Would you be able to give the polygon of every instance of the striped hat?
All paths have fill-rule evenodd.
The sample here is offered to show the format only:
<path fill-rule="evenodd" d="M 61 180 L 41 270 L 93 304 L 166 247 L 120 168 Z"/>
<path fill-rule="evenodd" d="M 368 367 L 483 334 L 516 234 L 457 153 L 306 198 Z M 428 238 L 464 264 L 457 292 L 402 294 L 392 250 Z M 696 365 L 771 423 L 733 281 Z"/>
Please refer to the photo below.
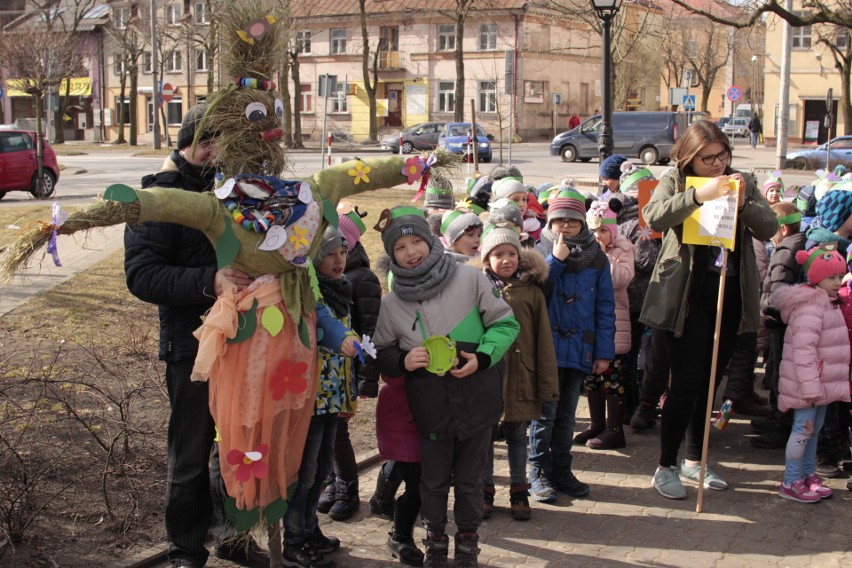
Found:
<path fill-rule="evenodd" d="M 366 227 L 362 219 L 367 216 L 367 212 L 361 213 L 357 208 L 346 202 L 342 202 L 337 206 L 339 224 L 339 228 L 345 238 L 347 243 L 348 251 L 351 252 L 359 241 L 361 236 L 366 232 Z"/>
<path fill-rule="evenodd" d="M 586 216 L 585 197 L 572 186 L 563 186 L 556 192 L 552 193 L 548 202 L 549 204 L 547 217 L 548 225 L 553 219 L 562 218 L 574 219 L 582 221 L 586 221 Z"/>
<path fill-rule="evenodd" d="M 448 210 L 455 208 L 455 201 L 451 182 L 445 178 L 437 176 L 431 176 L 425 192 L 424 205 L 425 209 L 443 209 Z"/>

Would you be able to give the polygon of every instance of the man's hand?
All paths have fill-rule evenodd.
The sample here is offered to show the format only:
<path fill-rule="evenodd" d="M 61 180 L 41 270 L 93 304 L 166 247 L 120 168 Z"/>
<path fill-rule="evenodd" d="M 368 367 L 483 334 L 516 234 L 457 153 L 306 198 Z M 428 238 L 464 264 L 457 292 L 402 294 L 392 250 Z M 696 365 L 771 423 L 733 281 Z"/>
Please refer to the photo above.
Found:
<path fill-rule="evenodd" d="M 448 372 L 456 378 L 463 378 L 475 373 L 478 369 L 479 362 L 478 361 L 475 354 L 468 353 L 460 350 L 459 354 L 460 358 L 466 360 L 463 366 L 457 368 L 455 367 Z"/>
<path fill-rule="evenodd" d="M 429 364 L 429 354 L 425 347 L 416 347 L 407 354 L 404 359 L 404 364 L 407 371 L 412 372 L 418 369 L 427 367 Z"/>
<path fill-rule="evenodd" d="M 564 235 L 561 233 L 559 233 L 556 241 L 554 244 L 552 253 L 555 258 L 563 262 L 570 254 L 571 250 L 570 246 L 564 241 Z"/>
<path fill-rule="evenodd" d="M 592 374 L 599 375 L 605 372 L 609 367 L 611 362 L 608 360 L 599 359 L 595 359 L 593 365 Z"/>
<path fill-rule="evenodd" d="M 354 336 L 348 335 L 343 341 L 340 349 L 340 353 L 347 357 L 353 357 L 357 355 L 357 350 L 355 346 L 356 339 Z"/>
<path fill-rule="evenodd" d="M 231 268 L 224 268 L 217 271 L 214 278 L 214 291 L 217 296 L 221 295 L 226 289 L 236 292 L 240 292 L 252 283 L 253 279 L 246 274 L 238 270 Z"/>

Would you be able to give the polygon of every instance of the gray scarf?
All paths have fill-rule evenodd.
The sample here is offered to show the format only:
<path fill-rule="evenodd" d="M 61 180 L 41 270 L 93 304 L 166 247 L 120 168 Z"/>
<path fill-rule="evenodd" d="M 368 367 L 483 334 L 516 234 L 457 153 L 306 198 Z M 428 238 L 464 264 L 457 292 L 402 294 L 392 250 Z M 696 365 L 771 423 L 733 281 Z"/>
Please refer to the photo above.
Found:
<path fill-rule="evenodd" d="M 598 253 L 601 249 L 599 244 L 596 240 L 593 232 L 590 231 L 586 225 L 577 236 L 565 238 L 566 244 L 570 245 L 571 251 L 569 255 L 564 261 L 568 269 L 572 271 L 579 271 L 588 267 L 596 257 Z M 547 242 L 546 247 L 549 253 L 553 251 L 553 246 L 557 239 L 556 235 L 548 225 L 542 231 L 541 240 Z"/>
<path fill-rule="evenodd" d="M 401 299 L 408 301 L 424 301 L 433 298 L 448 285 L 456 269 L 457 263 L 450 255 L 445 254 L 439 239 L 433 236 L 430 253 L 428 257 L 416 267 L 411 269 L 400 267 L 395 261 L 391 261 L 390 270 L 393 276 L 392 289 Z"/>

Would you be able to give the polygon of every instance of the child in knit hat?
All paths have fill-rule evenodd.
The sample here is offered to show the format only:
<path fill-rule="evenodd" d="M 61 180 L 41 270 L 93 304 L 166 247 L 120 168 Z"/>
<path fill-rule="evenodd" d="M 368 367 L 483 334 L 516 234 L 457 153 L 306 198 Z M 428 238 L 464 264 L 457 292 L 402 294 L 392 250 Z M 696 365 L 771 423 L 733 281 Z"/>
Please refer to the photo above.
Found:
<path fill-rule="evenodd" d="M 775 170 L 770 172 L 767 179 L 763 185 L 763 193 L 770 205 L 780 202 L 784 198 L 785 188 L 784 182 L 781 178 L 781 171 Z"/>
<path fill-rule="evenodd" d="M 845 259 L 835 250 L 819 247 L 796 253 L 796 261 L 801 264 L 808 280 L 806 284 L 779 289 L 774 295 L 775 304 L 779 307 L 782 320 L 787 324 L 780 373 L 778 408 L 782 411 L 793 409 L 793 426 L 786 446 L 784 479 L 777 490 L 780 498 L 802 503 L 815 503 L 833 496 L 816 472 L 817 456 L 817 436 L 824 422 L 827 404 L 837 401 L 850 402 L 850 347 L 848 331 L 842 312 L 837 308 L 840 301 L 838 294 L 846 267 Z"/>
<path fill-rule="evenodd" d="M 454 209 L 455 205 L 452 183 L 447 178 L 439 176 L 431 176 L 427 187 L 425 191 L 424 204 L 424 209 L 427 216 L 434 213 L 442 214 L 446 211 Z"/>
<path fill-rule="evenodd" d="M 383 298 L 375 338 L 380 372 L 391 377 L 405 376 L 405 387 L 421 443 L 420 514 L 427 532 L 425 566 L 446 565 L 449 545 L 446 529 L 448 496 L 452 479 L 455 494 L 454 519 L 458 530 L 455 540 L 455 565 L 475 565 L 478 554 L 478 529 L 482 519 L 482 481 L 492 428 L 499 420 L 502 408 L 501 372 L 495 367 L 517 336 L 519 327 L 511 309 L 485 275 L 474 267 L 457 263 L 442 251 L 439 241 L 430 234 L 425 218 L 419 209 L 404 206 L 384 211 L 376 228 L 380 231 L 385 250 L 391 258 L 392 290 Z"/>
<path fill-rule="evenodd" d="M 524 222 L 522 230 L 531 236 L 534 241 L 539 239 L 541 227 L 541 223 L 537 220 L 536 215 L 529 210 L 528 199 L 535 200 L 534 196 L 530 195 L 526 187 L 523 183 L 512 177 L 505 177 L 493 183 L 492 192 L 492 200 L 490 206 L 491 210 L 503 207 L 510 202 L 514 203 L 520 210 L 522 218 Z M 536 200 L 537 209 L 543 214 L 543 210 Z"/>
<path fill-rule="evenodd" d="M 500 289 L 520 325 L 520 332 L 512 348 L 506 353 L 503 386 L 504 415 L 502 424 L 509 455 L 510 483 L 509 499 L 512 519 L 527 520 L 532 516 L 528 498 L 529 484 L 527 474 L 527 422 L 540 418 L 543 402 L 555 402 L 559 398 L 556 359 L 550 328 L 545 295 L 542 288 L 546 286 L 548 267 L 542 256 L 533 250 L 522 248 L 515 228 L 488 224 L 484 230 L 481 250 L 483 269 L 496 288 Z M 489 445 L 483 489 L 485 517 L 489 516 L 493 507 L 495 491 L 493 472 L 493 445 Z"/>
<path fill-rule="evenodd" d="M 606 199 L 613 194 L 618 192 L 620 188 L 620 180 L 622 172 L 621 167 L 624 162 L 628 161 L 628 157 L 618 154 L 613 154 L 602 161 L 600 165 L 599 172 L 600 181 L 602 186 L 600 193 L 602 198 Z"/>
<path fill-rule="evenodd" d="M 478 255 L 483 226 L 483 221 L 474 213 L 468 210 L 458 209 L 445 212 L 442 218 L 441 231 L 446 243 L 447 250 L 465 258 L 456 258 L 461 262 Z"/>
<path fill-rule="evenodd" d="M 536 248 L 545 257 L 550 269 L 548 280 L 552 287 L 548 300 L 548 311 L 557 358 L 560 388 L 560 401 L 544 403 L 541 418 L 532 422 L 530 430 L 530 478 L 533 498 L 544 503 L 556 500 L 556 489 L 577 498 L 590 493 L 588 485 L 578 480 L 571 470 L 572 456 L 570 452 L 577 403 L 585 375 L 603 373 L 615 358 L 615 304 L 609 261 L 586 224 L 585 198 L 571 186 L 565 186 L 549 200 L 548 223 Z"/>
<path fill-rule="evenodd" d="M 596 240 L 608 258 L 614 291 L 616 327 L 615 340 L 615 358 L 604 372 L 585 376 L 585 385 L 591 422 L 587 429 L 574 437 L 574 442 L 584 444 L 593 449 L 612 449 L 626 447 L 623 427 L 625 390 L 623 385 L 624 369 L 631 346 L 631 326 L 628 294 L 627 289 L 635 273 L 633 244 L 617 232 L 617 211 L 621 209 L 621 202 L 613 197 L 608 202 L 601 200 L 593 204 L 587 215 L 587 226 L 594 232 Z"/>

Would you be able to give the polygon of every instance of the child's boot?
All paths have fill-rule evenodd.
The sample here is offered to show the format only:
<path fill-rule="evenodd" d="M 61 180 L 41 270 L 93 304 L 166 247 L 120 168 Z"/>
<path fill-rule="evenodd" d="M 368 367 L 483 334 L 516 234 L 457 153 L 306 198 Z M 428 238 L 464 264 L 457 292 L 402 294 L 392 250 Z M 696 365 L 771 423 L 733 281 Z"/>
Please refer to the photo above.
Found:
<path fill-rule="evenodd" d="M 455 538 L 455 549 L 454 566 L 457 568 L 478 568 L 478 555 L 480 551 L 477 545 L 479 538 L 477 533 L 473 532 L 466 533 L 458 532 Z"/>
<path fill-rule="evenodd" d="M 511 517 L 515 520 L 522 521 L 531 519 L 531 510 L 528 498 L 528 491 L 532 485 L 527 483 L 523 484 L 512 485 L 510 489 L 510 497 Z"/>
<path fill-rule="evenodd" d="M 425 568 L 447 568 L 448 564 L 448 556 L 449 540 L 446 534 L 435 534 L 427 531 L 427 538 L 422 541 L 426 548 L 423 564 Z"/>
<path fill-rule="evenodd" d="M 333 471 L 332 472 L 327 480 L 323 491 L 320 496 L 316 512 L 325 514 L 328 513 L 334 504 L 335 500 L 336 477 Z"/>
<path fill-rule="evenodd" d="M 394 479 L 388 478 L 385 474 L 386 463 L 380 467 L 377 479 L 375 492 L 369 501 L 370 509 L 373 514 L 387 517 L 393 520 L 394 512 L 394 505 L 396 493 L 402 481 L 401 479 Z"/>
<path fill-rule="evenodd" d="M 606 424 L 605 417 L 606 411 L 603 392 L 602 388 L 595 388 L 587 391 L 587 396 L 589 411 L 591 422 L 588 428 L 575 436 L 573 441 L 578 444 L 585 444 L 591 439 L 595 438 L 606 429 Z"/>
<path fill-rule="evenodd" d="M 605 402 L 607 411 L 605 431 L 597 437 L 589 440 L 586 444 L 589 448 L 599 450 L 622 448 L 626 447 L 626 442 L 624 434 L 622 417 L 623 411 L 623 399 L 619 396 L 607 396 Z"/>
<path fill-rule="evenodd" d="M 413 529 L 420 509 L 407 507 L 398 500 L 395 505 L 393 530 L 389 535 L 387 546 L 392 556 L 399 559 L 401 564 L 409 566 L 422 566 L 424 561 L 424 554 L 416 546 L 413 536 Z"/>
<path fill-rule="evenodd" d="M 494 484 L 485 484 L 483 487 L 483 519 L 487 519 L 490 518 L 493 511 L 494 503 L 494 498 L 496 490 Z"/>
<path fill-rule="evenodd" d="M 348 481 L 340 479 L 336 480 L 335 501 L 328 513 L 329 517 L 337 521 L 349 520 L 360 508 L 359 485 L 358 478 Z"/>

